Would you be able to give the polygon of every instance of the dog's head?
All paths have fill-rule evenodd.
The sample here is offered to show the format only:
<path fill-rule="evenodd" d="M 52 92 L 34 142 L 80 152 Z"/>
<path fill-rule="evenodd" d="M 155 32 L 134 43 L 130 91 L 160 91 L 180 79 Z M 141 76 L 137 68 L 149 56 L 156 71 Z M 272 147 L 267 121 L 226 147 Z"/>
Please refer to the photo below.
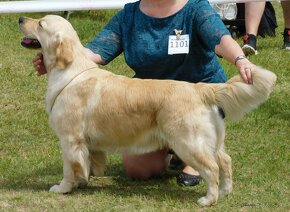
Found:
<path fill-rule="evenodd" d="M 48 64 L 52 66 L 55 65 L 60 69 L 64 69 L 72 63 L 73 58 L 72 45 L 80 42 L 79 41 L 77 34 L 70 23 L 65 19 L 59 16 L 55 15 L 48 15 L 40 19 L 35 19 L 24 17 L 19 17 L 19 27 L 25 35 L 21 42 L 22 46 L 28 48 L 37 49 L 41 48 L 44 55 L 49 58 L 49 62 L 55 64 Z"/>

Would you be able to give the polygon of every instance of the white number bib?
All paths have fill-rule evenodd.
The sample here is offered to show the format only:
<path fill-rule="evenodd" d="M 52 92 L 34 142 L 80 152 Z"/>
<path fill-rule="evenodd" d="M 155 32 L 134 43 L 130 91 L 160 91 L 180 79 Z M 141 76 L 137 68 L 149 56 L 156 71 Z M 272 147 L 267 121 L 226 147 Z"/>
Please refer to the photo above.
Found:
<path fill-rule="evenodd" d="M 173 35 L 169 36 L 168 49 L 168 53 L 169 55 L 178 54 L 188 54 L 189 52 L 189 35 L 187 34 L 183 35 L 181 35 L 179 36 Z"/>

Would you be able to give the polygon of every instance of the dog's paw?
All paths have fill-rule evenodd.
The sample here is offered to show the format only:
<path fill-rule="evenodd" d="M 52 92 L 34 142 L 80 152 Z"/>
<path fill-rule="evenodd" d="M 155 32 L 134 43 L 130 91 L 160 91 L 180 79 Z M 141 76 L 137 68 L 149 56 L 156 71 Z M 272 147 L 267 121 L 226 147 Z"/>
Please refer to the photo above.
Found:
<path fill-rule="evenodd" d="M 206 197 L 203 197 L 198 200 L 198 204 L 201 206 L 209 206 L 214 204 L 216 202 L 212 201 Z"/>
<path fill-rule="evenodd" d="M 58 193 L 65 194 L 71 192 L 72 188 L 72 186 L 64 186 L 61 184 L 59 185 L 55 185 L 50 188 L 49 192 Z"/>
<path fill-rule="evenodd" d="M 49 190 L 49 192 L 56 193 L 63 193 L 61 190 L 60 185 L 56 185 L 52 186 Z"/>

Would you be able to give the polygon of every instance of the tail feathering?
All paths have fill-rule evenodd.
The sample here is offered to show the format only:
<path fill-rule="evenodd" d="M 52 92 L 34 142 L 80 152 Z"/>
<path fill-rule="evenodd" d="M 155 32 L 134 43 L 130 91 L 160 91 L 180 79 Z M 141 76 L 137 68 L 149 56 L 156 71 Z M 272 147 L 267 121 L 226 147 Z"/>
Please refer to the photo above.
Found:
<path fill-rule="evenodd" d="M 216 105 L 222 108 L 225 112 L 226 118 L 232 121 L 236 121 L 243 117 L 244 114 L 258 107 L 259 105 L 267 100 L 275 85 L 277 77 L 273 72 L 266 70 L 258 66 L 257 69 L 252 71 L 253 84 L 247 84 L 243 82 L 242 78 L 238 75 L 232 78 L 224 84 L 214 84 L 213 86 L 215 97 Z"/>

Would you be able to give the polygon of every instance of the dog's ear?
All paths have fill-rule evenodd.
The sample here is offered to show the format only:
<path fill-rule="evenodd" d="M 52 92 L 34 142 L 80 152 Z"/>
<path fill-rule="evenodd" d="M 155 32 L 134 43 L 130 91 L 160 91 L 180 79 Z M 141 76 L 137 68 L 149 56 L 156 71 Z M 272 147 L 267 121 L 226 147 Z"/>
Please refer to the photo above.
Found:
<path fill-rule="evenodd" d="M 72 44 L 72 40 L 66 37 L 65 37 L 59 33 L 59 34 L 56 35 L 56 65 L 59 69 L 63 70 L 64 69 L 72 63 L 73 59 Z"/>

